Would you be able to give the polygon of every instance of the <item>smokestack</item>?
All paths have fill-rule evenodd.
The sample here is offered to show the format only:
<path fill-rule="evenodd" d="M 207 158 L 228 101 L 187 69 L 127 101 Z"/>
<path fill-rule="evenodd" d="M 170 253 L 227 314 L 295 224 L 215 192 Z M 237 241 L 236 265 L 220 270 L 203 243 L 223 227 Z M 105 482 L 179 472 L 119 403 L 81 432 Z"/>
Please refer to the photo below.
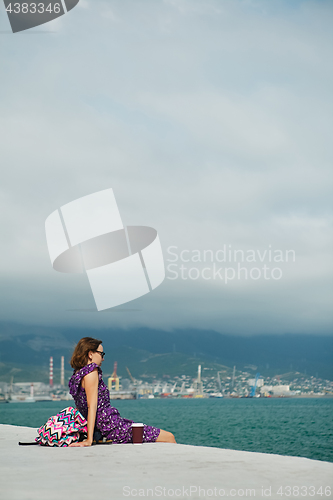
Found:
<path fill-rule="evenodd" d="M 202 382 L 201 381 L 201 365 L 198 365 L 198 383 Z"/>
<path fill-rule="evenodd" d="M 34 387 L 33 383 L 31 383 L 30 390 L 30 397 L 33 398 L 34 396 Z"/>
<path fill-rule="evenodd" d="M 49 383 L 50 387 L 53 387 L 53 358 L 51 355 L 50 359 L 49 372 Z"/>
<path fill-rule="evenodd" d="M 61 382 L 60 380 L 61 386 L 64 386 L 64 356 L 61 356 Z"/>

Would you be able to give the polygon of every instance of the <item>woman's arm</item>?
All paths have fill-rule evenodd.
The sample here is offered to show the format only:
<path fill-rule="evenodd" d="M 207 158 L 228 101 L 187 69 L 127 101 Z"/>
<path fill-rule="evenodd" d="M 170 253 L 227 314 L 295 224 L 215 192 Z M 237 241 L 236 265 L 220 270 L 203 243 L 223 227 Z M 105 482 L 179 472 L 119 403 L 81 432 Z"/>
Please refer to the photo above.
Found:
<path fill-rule="evenodd" d="M 91 372 L 83 377 L 82 382 L 82 386 L 84 387 L 86 394 L 88 410 L 87 423 L 87 428 L 88 432 L 87 439 L 81 442 L 77 443 L 73 443 L 69 446 L 75 447 L 76 446 L 91 446 L 93 440 L 93 436 L 95 425 L 98 397 L 98 385 L 99 379 L 98 372 L 97 368 Z"/>

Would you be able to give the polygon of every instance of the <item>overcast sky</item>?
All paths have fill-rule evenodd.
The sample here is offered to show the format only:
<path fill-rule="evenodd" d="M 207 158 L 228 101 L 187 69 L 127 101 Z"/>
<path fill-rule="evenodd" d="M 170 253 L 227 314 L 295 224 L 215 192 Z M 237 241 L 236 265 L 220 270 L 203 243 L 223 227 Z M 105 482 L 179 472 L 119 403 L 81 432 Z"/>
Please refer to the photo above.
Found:
<path fill-rule="evenodd" d="M 233 334 L 272 333 L 330 333 L 332 325 L 332 39 L 333 5 L 331 1 L 231 0 L 81 0 L 76 8 L 59 19 L 26 32 L 13 34 L 1 3 L 0 39 L 1 51 L 0 135 L 1 149 L 1 321 L 31 324 L 103 327 L 205 328 Z M 214 251 L 229 248 L 256 251 L 295 250 L 295 261 L 246 263 L 247 268 L 278 267 L 282 274 L 280 279 L 202 279 L 167 279 L 174 276 L 168 270 L 165 282 L 153 292 L 117 309 L 97 313 L 87 276 L 56 273 L 50 264 L 43 225 L 48 215 L 67 202 L 112 186 L 124 224 L 153 226 L 159 232 L 167 267 L 170 247 L 179 255 L 182 250 Z M 189 263 L 184 267 L 209 267 L 211 274 L 214 263 Z M 235 267 L 237 263 L 217 263 L 218 268 Z"/>

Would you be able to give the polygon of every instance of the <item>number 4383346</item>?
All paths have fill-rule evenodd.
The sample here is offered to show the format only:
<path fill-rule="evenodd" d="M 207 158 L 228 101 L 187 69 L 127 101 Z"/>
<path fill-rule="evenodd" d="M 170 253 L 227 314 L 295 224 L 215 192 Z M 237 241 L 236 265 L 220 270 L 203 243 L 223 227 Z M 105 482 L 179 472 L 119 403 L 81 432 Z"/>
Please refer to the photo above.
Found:
<path fill-rule="evenodd" d="M 315 486 L 286 486 L 282 487 L 282 486 L 277 490 L 277 495 L 289 497 L 309 497 L 318 496 L 331 497 L 331 487 L 329 486 L 316 488 Z"/>
<path fill-rule="evenodd" d="M 61 8 L 60 3 L 55 3 L 53 6 L 51 2 L 47 6 L 42 3 L 21 3 L 23 4 L 17 3 L 10 3 L 6 9 L 7 12 L 16 14 L 21 13 L 32 13 L 30 14 L 38 13 L 42 13 L 46 12 L 51 13 L 53 12 L 57 14 L 61 12 Z"/>

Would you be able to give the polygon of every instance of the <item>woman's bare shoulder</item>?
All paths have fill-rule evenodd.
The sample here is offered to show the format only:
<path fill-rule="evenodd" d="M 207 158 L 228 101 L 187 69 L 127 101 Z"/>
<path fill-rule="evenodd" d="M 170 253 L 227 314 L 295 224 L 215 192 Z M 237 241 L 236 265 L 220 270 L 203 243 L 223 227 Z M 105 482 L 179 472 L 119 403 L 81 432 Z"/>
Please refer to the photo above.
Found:
<path fill-rule="evenodd" d="M 83 376 L 82 380 L 81 381 L 81 385 L 84 389 L 85 385 L 85 381 L 87 381 L 89 383 L 93 383 L 97 380 L 98 380 L 99 375 L 98 374 L 98 369 L 99 368 L 95 367 L 90 372 Z"/>

